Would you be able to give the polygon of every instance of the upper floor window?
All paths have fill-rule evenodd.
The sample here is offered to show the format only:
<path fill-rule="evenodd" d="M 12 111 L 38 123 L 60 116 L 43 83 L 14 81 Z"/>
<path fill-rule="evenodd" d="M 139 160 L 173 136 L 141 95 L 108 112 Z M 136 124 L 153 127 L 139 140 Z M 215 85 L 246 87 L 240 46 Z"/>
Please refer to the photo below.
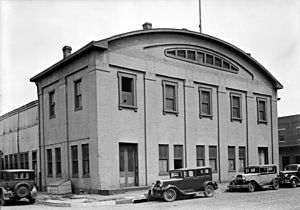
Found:
<path fill-rule="evenodd" d="M 241 103 L 241 101 L 242 99 L 240 94 L 236 94 L 232 93 L 230 95 L 231 111 L 231 120 L 234 121 L 242 121 Z"/>
<path fill-rule="evenodd" d="M 207 88 L 203 88 L 201 87 L 199 88 L 199 92 L 200 98 L 199 96 L 200 102 L 200 117 L 212 117 L 212 90 Z"/>
<path fill-rule="evenodd" d="M 218 69 L 236 73 L 238 72 L 238 68 L 222 56 L 214 52 L 211 52 L 203 50 L 190 48 L 171 48 L 173 49 L 169 49 L 165 50 L 165 56 L 170 57 L 190 62 L 197 64 L 218 68 Z"/>
<path fill-rule="evenodd" d="M 49 91 L 49 118 L 54 118 L 55 116 L 55 100 L 54 95 L 55 97 L 55 91 L 51 91 L 50 93 Z"/>
<path fill-rule="evenodd" d="M 175 113 L 177 116 L 178 112 L 178 84 L 174 82 L 163 81 L 163 114 L 170 113 Z"/>
<path fill-rule="evenodd" d="M 296 127 L 297 133 L 297 140 L 300 141 L 300 127 Z"/>
<path fill-rule="evenodd" d="M 267 100 L 263 98 L 257 98 L 257 109 L 258 123 L 267 123 Z"/>
<path fill-rule="evenodd" d="M 82 84 L 81 79 L 80 79 L 74 82 L 74 99 L 75 111 L 77 110 L 81 110 L 82 108 L 82 97 L 81 82 Z"/>
<path fill-rule="evenodd" d="M 119 86 L 119 109 L 126 108 L 133 108 L 136 112 L 137 106 L 137 101 L 136 94 L 137 96 L 136 81 L 136 75 L 129 74 L 125 73 L 122 73 L 118 72 Z"/>
<path fill-rule="evenodd" d="M 281 142 L 285 142 L 285 128 L 281 129 L 278 129 L 278 134 L 280 143 Z"/>

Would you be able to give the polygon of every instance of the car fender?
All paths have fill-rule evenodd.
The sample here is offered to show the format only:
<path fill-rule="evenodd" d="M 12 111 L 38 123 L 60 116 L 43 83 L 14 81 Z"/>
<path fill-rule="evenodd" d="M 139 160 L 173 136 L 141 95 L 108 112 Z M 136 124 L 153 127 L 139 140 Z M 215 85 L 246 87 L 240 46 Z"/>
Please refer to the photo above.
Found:
<path fill-rule="evenodd" d="M 164 187 L 162 187 L 162 191 L 165 191 L 171 188 L 173 188 L 177 193 L 181 194 L 185 194 L 182 190 L 178 189 L 175 185 L 168 184 L 170 185 L 168 185 Z"/>
<path fill-rule="evenodd" d="M 204 190 L 207 185 L 212 185 L 216 191 L 217 188 L 218 190 L 218 186 L 216 182 L 214 181 L 205 181 L 203 184 L 203 188 L 202 186 L 203 190 Z"/>
<path fill-rule="evenodd" d="M 288 180 L 296 179 L 298 183 L 299 182 L 300 182 L 299 176 L 298 178 L 296 175 L 291 175 L 287 177 L 290 179 Z"/>

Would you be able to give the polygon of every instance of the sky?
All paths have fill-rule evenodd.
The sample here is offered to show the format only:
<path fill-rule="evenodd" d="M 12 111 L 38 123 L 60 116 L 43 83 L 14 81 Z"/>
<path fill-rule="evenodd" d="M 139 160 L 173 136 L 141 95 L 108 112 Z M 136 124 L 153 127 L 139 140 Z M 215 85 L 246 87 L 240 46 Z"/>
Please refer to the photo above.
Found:
<path fill-rule="evenodd" d="M 194 31 L 199 31 L 199 0 L 0 0 L 0 115 L 1 115 L 37 99 L 37 91 L 34 83 L 29 82 L 29 79 L 62 59 L 62 47 L 69 44 L 74 52 L 90 42 L 104 39 L 119 34 L 142 29 L 142 23 L 151 22 L 153 28 L 184 28 Z M 232 44 L 248 53 L 268 70 L 285 88 L 278 91 L 278 116 L 300 114 L 300 0 L 201 0 L 202 33 L 216 37 Z"/>

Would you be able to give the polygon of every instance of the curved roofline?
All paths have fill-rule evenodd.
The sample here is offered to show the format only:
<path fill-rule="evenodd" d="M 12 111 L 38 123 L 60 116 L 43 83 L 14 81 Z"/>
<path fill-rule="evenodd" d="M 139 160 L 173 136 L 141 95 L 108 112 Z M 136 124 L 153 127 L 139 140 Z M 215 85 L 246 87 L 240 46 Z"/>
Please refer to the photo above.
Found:
<path fill-rule="evenodd" d="M 156 33 L 175 33 L 195 36 L 196 37 L 202 38 L 216 42 L 225 46 L 235 51 L 244 57 L 248 59 L 255 65 L 260 68 L 267 77 L 273 81 L 275 89 L 282 89 L 283 87 L 281 83 L 265 68 L 257 61 L 245 52 L 239 48 L 225 41 L 215 37 L 205 34 L 185 29 L 163 28 L 155 28 L 157 29 L 138 30 L 125 33 L 117 35 L 104 39 L 97 41 L 93 41 L 88 44 L 77 51 L 73 53 L 66 58 L 58 62 L 42 72 L 38 74 L 30 79 L 31 82 L 35 82 L 46 74 L 50 72 L 57 67 L 74 58 L 78 55 L 88 50 L 93 47 L 99 47 L 105 50 L 108 46 L 108 42 L 111 42 L 116 40 L 125 38 L 138 35 Z"/>
<path fill-rule="evenodd" d="M 109 38 L 102 40 L 98 41 L 100 42 L 105 41 L 109 42 L 128 37 L 137 35 L 155 33 L 175 33 L 191 35 L 198 37 L 204 38 L 219 43 L 232 49 L 237 52 L 251 61 L 261 69 L 266 75 L 268 77 L 274 82 L 274 88 L 278 89 L 282 89 L 284 87 L 283 86 L 267 69 L 252 57 L 242 50 L 234 45 L 227 42 L 218 38 L 202 33 L 197 32 L 188 30 L 186 29 L 163 28 L 155 28 L 157 29 L 139 30 L 125 33 L 113 36 Z"/>

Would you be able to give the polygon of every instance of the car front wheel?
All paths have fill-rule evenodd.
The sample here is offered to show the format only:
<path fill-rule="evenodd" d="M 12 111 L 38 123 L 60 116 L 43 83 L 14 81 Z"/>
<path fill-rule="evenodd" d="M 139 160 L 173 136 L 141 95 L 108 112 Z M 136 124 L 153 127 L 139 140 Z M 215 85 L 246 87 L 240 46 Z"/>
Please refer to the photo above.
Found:
<path fill-rule="evenodd" d="M 255 190 L 255 183 L 254 182 L 250 182 L 249 184 L 248 182 L 248 191 L 250 192 L 254 192 Z"/>
<path fill-rule="evenodd" d="M 172 202 L 172 201 L 176 200 L 177 194 L 177 192 L 173 189 L 171 188 L 163 192 L 163 196 L 164 200 L 168 202 Z"/>
<path fill-rule="evenodd" d="M 212 197 L 214 193 L 214 189 L 212 185 L 207 185 L 204 190 L 204 195 L 207 197 Z"/>
<path fill-rule="evenodd" d="M 279 184 L 280 184 L 278 180 L 279 179 L 275 179 L 273 182 L 273 188 L 274 190 L 278 190 L 279 188 Z"/>
<path fill-rule="evenodd" d="M 297 186 L 297 182 L 295 178 L 294 177 L 291 181 L 291 186 L 292 188 L 296 188 Z"/>

